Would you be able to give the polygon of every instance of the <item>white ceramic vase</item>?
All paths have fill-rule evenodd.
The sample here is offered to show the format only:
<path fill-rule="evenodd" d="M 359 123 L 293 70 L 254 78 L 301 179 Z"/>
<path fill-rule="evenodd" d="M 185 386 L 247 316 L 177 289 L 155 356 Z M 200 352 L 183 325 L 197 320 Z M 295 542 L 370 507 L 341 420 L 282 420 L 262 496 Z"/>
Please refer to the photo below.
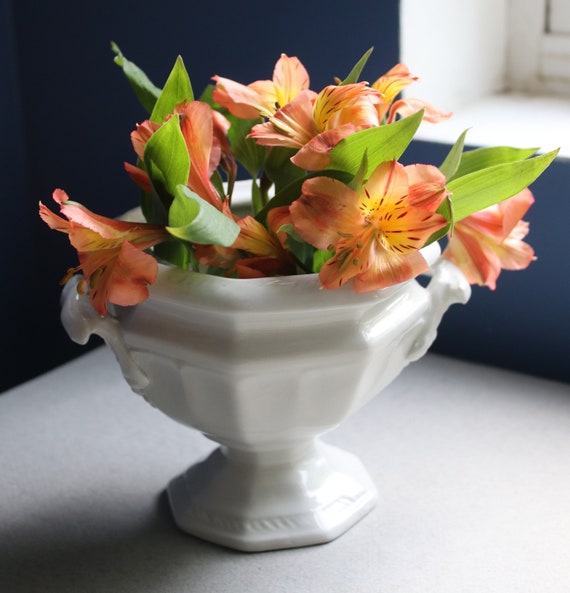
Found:
<path fill-rule="evenodd" d="M 101 336 L 114 351 L 124 375 L 132 389 L 173 419 L 198 430 L 221 446 L 169 483 L 168 494 L 175 520 L 182 529 L 201 538 L 240 550 L 257 551 L 323 543 L 338 537 L 373 508 L 377 497 L 375 487 L 360 461 L 354 455 L 323 443 L 319 437 L 331 430 L 382 390 L 408 363 L 422 356 L 435 338 L 438 325 L 449 304 L 468 301 L 470 290 L 460 271 L 447 261 L 438 260 L 432 267 L 432 277 L 426 289 L 414 280 L 372 293 L 356 294 L 349 285 L 335 291 L 323 290 L 314 275 L 245 280 L 221 278 L 161 266 L 149 300 L 131 308 L 112 307 L 104 318 L 96 314 L 86 297 L 79 295 L 73 282 L 68 282 L 62 297 L 62 321 L 72 339 L 84 344 L 92 332 Z M 432 260 L 439 256 L 437 245 L 427 251 Z"/>

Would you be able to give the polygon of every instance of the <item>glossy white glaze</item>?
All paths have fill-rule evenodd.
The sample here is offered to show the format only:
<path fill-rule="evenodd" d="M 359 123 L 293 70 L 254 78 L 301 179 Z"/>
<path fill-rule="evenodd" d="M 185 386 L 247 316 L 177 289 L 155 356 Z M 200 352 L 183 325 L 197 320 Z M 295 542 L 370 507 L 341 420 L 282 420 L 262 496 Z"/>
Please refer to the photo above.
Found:
<path fill-rule="evenodd" d="M 62 320 L 71 338 L 83 344 L 91 332 L 101 335 L 115 352 L 124 375 L 134 391 L 143 395 L 147 401 L 175 420 L 196 429 L 221 445 L 214 453 L 171 482 L 168 491 L 175 520 L 183 530 L 205 539 L 241 550 L 254 551 L 300 546 L 331 541 L 360 519 L 376 504 L 376 491 L 360 461 L 351 454 L 322 444 L 319 439 L 381 391 L 409 362 L 422 356 L 433 342 L 440 319 L 451 303 L 468 301 L 470 289 L 458 268 L 440 259 L 432 267 L 432 277 L 426 289 L 414 281 L 371 293 L 355 294 L 350 285 L 335 291 L 323 290 L 314 275 L 246 280 L 229 279 L 190 273 L 162 265 L 148 300 L 135 307 L 111 307 L 108 316 L 98 317 L 85 296 L 80 296 L 70 282 L 62 297 Z M 429 249 L 427 257 L 432 261 L 438 257 L 437 247 Z"/>

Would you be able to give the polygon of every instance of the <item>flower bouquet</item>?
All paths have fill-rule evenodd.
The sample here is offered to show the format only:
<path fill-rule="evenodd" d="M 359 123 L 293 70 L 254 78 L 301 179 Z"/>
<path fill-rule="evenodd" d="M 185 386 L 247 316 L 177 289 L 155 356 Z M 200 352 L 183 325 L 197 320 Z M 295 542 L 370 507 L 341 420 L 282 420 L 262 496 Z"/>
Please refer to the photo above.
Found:
<path fill-rule="evenodd" d="M 95 214 L 57 189 L 53 195 L 64 217 L 40 204 L 40 215 L 51 228 L 67 233 L 79 256 L 79 265 L 70 270 L 62 301 L 62 319 L 71 338 L 83 344 L 95 332 L 110 345 L 131 388 L 173 419 L 199 430 L 221 446 L 168 484 L 168 495 L 176 523 L 188 533 L 240 550 L 255 551 L 322 543 L 340 535 L 372 509 L 377 499 L 375 486 L 357 457 L 319 440 L 383 389 L 408 363 L 421 357 L 434 340 L 440 319 L 450 304 L 468 301 L 471 282 L 493 287 L 501 269 L 524 269 L 535 255 L 523 241 L 529 226 L 520 220 L 534 199 L 527 187 L 549 164 L 556 153 L 533 156 L 535 149 L 491 148 L 463 151 L 464 133 L 440 166 L 398 163 L 422 121 L 445 120 L 449 115 L 418 99 L 397 97 L 416 80 L 404 65 L 397 65 L 371 84 L 359 80 L 370 52 L 365 54 L 346 77 L 317 92 L 310 89 L 309 75 L 298 59 L 281 55 L 271 78 L 246 85 L 218 76 L 197 100 L 180 57 L 161 91 L 115 47 L 116 59 L 150 116 L 130 134 L 137 160 L 124 166 L 141 191 L 140 209 L 146 222 L 111 219 Z M 236 198 L 247 181 L 236 182 L 239 164 L 249 174 L 248 209 Z M 413 279 L 428 270 L 432 276 L 426 288 Z M 448 237 L 442 260 L 437 242 Z"/>
<path fill-rule="evenodd" d="M 82 271 L 85 279 L 78 288 L 88 293 L 94 309 L 104 315 L 108 302 L 127 306 L 144 301 L 157 274 L 157 260 L 188 270 L 239 278 L 317 273 L 324 289 L 335 289 L 350 281 L 358 292 L 375 290 L 407 281 L 428 269 L 421 248 L 447 237 L 443 256 L 458 265 L 470 282 L 494 288 L 501 269 L 524 269 L 534 258 L 532 248 L 523 241 L 529 225 L 521 220 L 534 199 L 528 187 L 554 159 L 556 151 L 534 157 L 535 149 L 495 147 L 464 151 L 464 132 L 439 167 L 423 164 L 403 165 L 398 162 L 422 121 L 436 123 L 451 116 L 416 98 L 399 98 L 400 92 L 418 80 L 400 63 L 370 84 L 359 80 L 372 49 L 365 53 L 349 74 L 318 92 L 310 89 L 310 77 L 298 58 L 281 55 L 271 78 L 245 85 L 218 75 L 197 100 L 182 59 L 178 58 L 161 90 L 113 44 L 115 58 L 150 117 L 130 133 L 137 161 L 124 167 L 141 191 L 140 204 L 146 223 L 121 221 L 96 215 L 58 189 L 52 195 L 65 219 L 40 204 L 40 216 L 51 228 L 67 233 L 80 261 L 70 272 Z M 251 210 L 239 217 L 232 201 L 239 164 L 251 177 Z"/>

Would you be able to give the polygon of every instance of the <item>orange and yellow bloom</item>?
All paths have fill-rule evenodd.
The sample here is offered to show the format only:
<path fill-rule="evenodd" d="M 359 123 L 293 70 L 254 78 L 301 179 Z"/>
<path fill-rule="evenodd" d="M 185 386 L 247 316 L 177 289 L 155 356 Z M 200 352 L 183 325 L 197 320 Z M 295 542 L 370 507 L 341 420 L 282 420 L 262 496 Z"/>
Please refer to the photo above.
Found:
<path fill-rule="evenodd" d="M 319 94 L 309 89 L 309 76 L 297 58 L 289 58 L 283 54 L 275 67 L 273 80 L 257 81 L 246 86 L 226 78 L 215 76 L 216 87 L 212 98 L 239 118 L 251 118 L 264 117 L 267 121 L 253 127 L 249 137 L 255 139 L 258 144 L 269 147 L 278 146 L 296 149 L 297 153 L 291 159 L 294 164 L 305 170 L 319 170 L 328 166 L 330 150 L 344 138 L 358 131 L 394 121 L 397 114 L 406 115 L 425 108 L 428 121 L 447 118 L 450 114 L 444 114 L 424 103 L 406 101 L 390 107 L 401 90 L 416 80 L 404 65 L 397 65 L 371 86 L 364 82 L 342 85 L 328 85 Z"/>
<path fill-rule="evenodd" d="M 269 117 L 296 98 L 303 91 L 309 89 L 310 80 L 307 71 L 298 58 L 282 54 L 275 66 L 272 80 L 258 80 L 246 86 L 229 79 L 218 76 L 212 78 L 217 82 L 212 98 L 238 118 L 253 119 L 260 117 Z"/>
<path fill-rule="evenodd" d="M 409 98 L 396 100 L 397 96 L 406 88 L 418 80 L 418 77 L 413 76 L 405 65 L 401 64 L 397 64 L 386 73 L 375 81 L 371 86 L 382 94 L 382 101 L 378 106 L 378 113 L 380 120 L 386 123 L 393 123 L 397 116 L 403 117 L 407 117 L 421 110 L 424 110 L 423 120 L 433 123 L 437 123 L 448 119 L 453 115 L 449 112 L 444 112 L 436 108 L 431 104 L 421 100 L 413 98 Z"/>
<path fill-rule="evenodd" d="M 303 92 L 293 101 L 270 117 L 267 122 L 254 126 L 249 137 L 255 139 L 258 144 L 265 146 L 283 146 L 297 149 L 297 153 L 290 160 L 301 169 L 318 170 L 325 168 L 330 162 L 329 151 L 344 138 L 358 131 L 380 125 L 376 106 L 381 102 L 381 94 L 364 83 L 356 83 L 338 86 L 330 85 L 324 88 L 318 95 L 308 91 Z"/>
<path fill-rule="evenodd" d="M 133 223 L 106 218 L 93 213 L 80 204 L 70 201 L 63 190 L 54 190 L 53 199 L 60 205 L 60 210 L 66 219 L 55 214 L 40 202 L 40 216 L 51 228 L 68 234 L 70 242 L 77 251 L 80 265 L 72 271 L 83 271 L 91 302 L 96 311 L 103 316 L 107 310 L 107 302 L 125 306 L 137 304 L 148 298 L 148 286 L 155 281 L 158 269 L 156 258 L 144 252 L 149 248 L 171 238 L 163 226 L 143 223 Z"/>
<path fill-rule="evenodd" d="M 435 211 L 447 195 L 444 177 L 437 168 L 427 165 L 404 166 L 396 162 L 388 162 L 380 165 L 358 192 L 338 181 L 327 177 L 318 177 L 304 182 L 302 197 L 291 205 L 290 210 L 294 227 L 299 236 L 319 249 L 329 249 L 335 253 L 320 269 L 320 281 L 325 288 L 334 289 L 353 279 L 355 290 L 361 292 L 385 287 L 408 280 L 427 270 L 427 263 L 419 251 L 433 233 L 446 225 L 446 219 Z"/>
<path fill-rule="evenodd" d="M 521 220 L 534 201 L 531 191 L 526 189 L 513 197 L 471 215 L 455 224 L 454 228 L 443 256 L 459 267 L 471 284 L 484 285 L 493 290 L 496 288 L 496 281 L 502 269 L 511 270 L 526 269 L 535 258 L 533 248 L 523 241 L 529 230 L 528 223 Z"/>

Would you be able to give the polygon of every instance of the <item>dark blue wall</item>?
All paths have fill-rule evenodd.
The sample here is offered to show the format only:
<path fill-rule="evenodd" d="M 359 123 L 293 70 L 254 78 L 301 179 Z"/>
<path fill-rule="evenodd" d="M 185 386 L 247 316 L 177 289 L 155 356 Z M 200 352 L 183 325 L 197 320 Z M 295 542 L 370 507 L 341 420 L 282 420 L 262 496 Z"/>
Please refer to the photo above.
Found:
<path fill-rule="evenodd" d="M 28 177 L 26 163 L 26 150 L 23 133 L 23 116 L 15 40 L 14 22 L 10 4 L 3 2 L 0 6 L 0 70 L 2 77 L 0 88 L 0 131 L 0 168 L 2 187 L 3 220 L 2 229 L 2 247 L 0 251 L 1 275 L 0 305 L 2 313 L 1 352 L 2 361 L 0 377 L 0 387 L 28 378 L 30 369 L 36 365 L 30 358 L 36 354 L 32 344 L 36 337 L 37 317 L 34 305 L 34 294 L 37 288 L 37 279 L 34 255 L 36 247 L 35 226 L 36 209 L 28 189 Z M 38 311 L 39 317 L 47 311 L 43 305 Z"/>

